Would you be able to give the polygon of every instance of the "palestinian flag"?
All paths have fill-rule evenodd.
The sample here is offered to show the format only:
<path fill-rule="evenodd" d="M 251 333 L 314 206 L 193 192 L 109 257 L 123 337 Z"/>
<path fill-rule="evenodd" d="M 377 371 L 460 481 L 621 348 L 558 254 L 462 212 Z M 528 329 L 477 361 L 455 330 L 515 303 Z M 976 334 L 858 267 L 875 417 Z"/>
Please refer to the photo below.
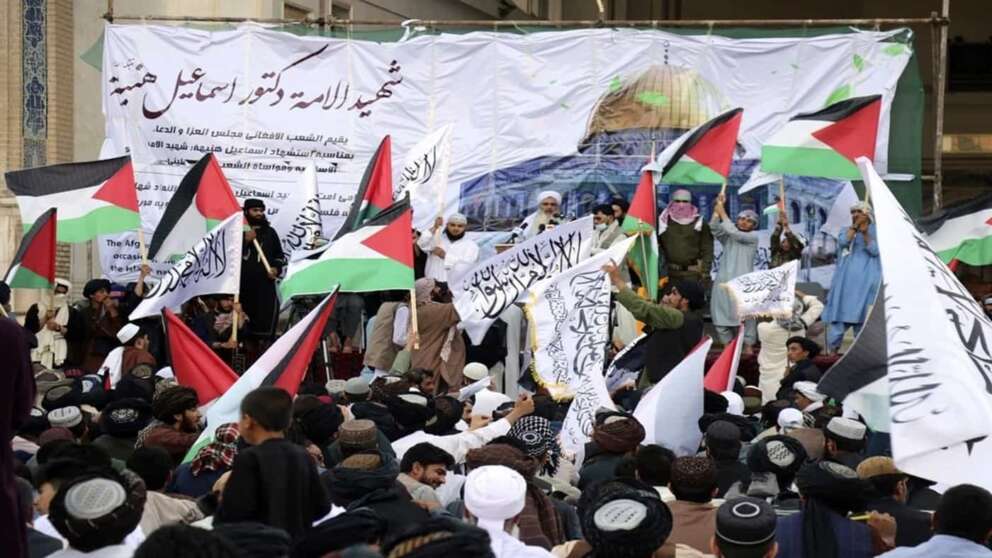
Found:
<path fill-rule="evenodd" d="M 187 173 L 170 199 L 152 237 L 148 250 L 148 258 L 166 261 L 178 254 L 183 254 L 205 235 L 210 230 L 234 213 L 240 212 L 241 208 L 216 158 L 210 153 L 201 158 Z"/>
<path fill-rule="evenodd" d="M 796 115 L 762 145 L 761 170 L 766 172 L 840 179 L 862 179 L 855 160 L 862 156 L 874 160 L 882 102 L 880 94 L 839 101 L 819 111 Z"/>
<path fill-rule="evenodd" d="M 10 267 L 4 277 L 4 281 L 10 288 L 28 288 L 49 289 L 54 288 L 56 261 L 56 231 L 57 211 L 54 207 L 43 213 L 31 227 L 23 238 Z"/>
<path fill-rule="evenodd" d="M 219 425 L 239 421 L 241 402 L 248 393 L 259 387 L 272 386 L 282 388 L 294 397 L 307 371 L 311 360 L 319 345 L 327 321 L 334 307 L 337 292 L 327 296 L 299 322 L 276 340 L 243 375 L 212 404 L 206 413 L 208 428 L 204 430 L 184 458 L 184 462 L 192 461 L 199 449 L 213 440 L 214 431 Z"/>
<path fill-rule="evenodd" d="M 15 194 L 25 230 L 38 221 L 39 217 L 51 208 L 58 209 L 58 241 L 70 243 L 86 242 L 100 235 L 136 230 L 140 224 L 137 193 L 131 160 L 129 156 L 88 162 L 55 165 L 7 172 L 5 176 L 8 189 Z"/>
<path fill-rule="evenodd" d="M 741 352 L 743 346 L 742 338 L 745 327 L 739 327 L 738 335 L 729 343 L 725 346 L 721 354 L 706 373 L 704 380 L 704 388 L 717 393 L 732 390 L 737 376 Z"/>
<path fill-rule="evenodd" d="M 403 199 L 380 213 L 355 230 L 338 238 L 315 259 L 305 259 L 290 263 L 285 277 L 279 287 L 281 300 L 286 304 L 292 297 L 330 292 L 338 284 L 340 292 L 364 292 L 386 290 L 408 290 L 414 287 L 413 250 L 411 238 L 412 214 L 408 198 Z"/>
<path fill-rule="evenodd" d="M 361 227 L 364 223 L 389 207 L 393 202 L 392 168 L 391 161 L 391 137 L 386 134 L 366 168 L 347 218 L 335 236 L 335 240 Z"/>
<path fill-rule="evenodd" d="M 659 283 L 658 260 L 658 246 L 656 230 L 657 222 L 657 209 L 654 182 L 650 171 L 643 171 L 639 182 L 622 227 L 625 233 L 629 236 L 637 234 L 638 238 L 628 254 L 628 259 L 632 261 L 632 266 L 640 278 L 642 286 L 647 290 L 650 300 L 656 300 Z M 647 235 L 641 233 L 649 231 Z"/>
<path fill-rule="evenodd" d="M 167 347 L 173 372 L 177 382 L 181 385 L 191 387 L 196 390 L 200 407 L 208 404 L 224 394 L 239 379 L 235 372 L 179 318 L 171 310 L 165 309 L 162 311 L 167 340 Z"/>
<path fill-rule="evenodd" d="M 736 108 L 722 114 L 698 126 L 678 138 L 659 154 L 656 160 L 650 167 L 656 171 L 655 177 L 657 182 L 668 184 L 723 184 L 727 180 L 742 118 L 743 108 Z"/>
<path fill-rule="evenodd" d="M 992 192 L 970 200 L 948 206 L 936 213 L 918 220 L 919 228 L 927 235 L 927 239 L 933 249 L 945 263 L 950 265 L 957 261 L 973 266 L 981 266 L 992 265 Z"/>

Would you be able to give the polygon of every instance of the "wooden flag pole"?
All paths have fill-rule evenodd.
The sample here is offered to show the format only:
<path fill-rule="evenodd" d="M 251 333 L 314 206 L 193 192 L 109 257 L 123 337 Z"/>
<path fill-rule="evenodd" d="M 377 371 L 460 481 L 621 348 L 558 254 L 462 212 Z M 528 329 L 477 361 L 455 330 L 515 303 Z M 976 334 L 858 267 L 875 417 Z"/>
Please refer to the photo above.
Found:
<path fill-rule="evenodd" d="M 146 247 L 143 229 L 139 226 L 137 230 L 137 238 L 139 246 L 139 252 L 141 259 L 141 265 L 148 265 L 147 249 Z"/>
<path fill-rule="evenodd" d="M 266 257 L 258 241 L 257 237 L 252 240 L 253 244 L 257 251 L 260 257 L 260 259 L 267 272 L 271 274 L 273 270 Z"/>
<path fill-rule="evenodd" d="M 237 305 L 239 302 L 239 293 L 234 293 L 234 302 L 235 306 L 232 310 L 232 328 L 231 335 L 229 341 L 233 342 L 236 345 L 238 341 L 238 331 L 239 313 L 237 309 Z"/>
<path fill-rule="evenodd" d="M 419 350 L 419 334 L 417 310 L 416 294 L 415 289 L 410 289 L 409 293 L 410 295 L 410 300 L 411 334 L 414 335 L 414 343 L 413 347 L 415 350 Z"/>
<path fill-rule="evenodd" d="M 0 316 L 4 317 L 8 317 L 8 314 L 5 307 L 2 305 L 0 305 Z"/>

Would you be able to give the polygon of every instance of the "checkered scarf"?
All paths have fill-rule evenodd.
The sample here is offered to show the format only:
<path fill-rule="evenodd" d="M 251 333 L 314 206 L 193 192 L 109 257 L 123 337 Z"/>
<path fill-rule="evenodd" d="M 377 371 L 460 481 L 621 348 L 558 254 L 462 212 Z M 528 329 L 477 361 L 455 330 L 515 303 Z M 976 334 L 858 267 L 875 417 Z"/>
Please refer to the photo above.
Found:
<path fill-rule="evenodd" d="M 559 465 L 560 449 L 549 421 L 542 417 L 530 415 L 519 419 L 511 428 L 508 434 L 511 438 L 517 439 L 526 446 L 528 455 L 541 460 L 546 454 L 548 458 L 543 471 L 553 476 Z"/>
<path fill-rule="evenodd" d="M 215 431 L 214 440 L 199 450 L 191 463 L 191 472 L 194 477 L 198 476 L 205 470 L 217 471 L 222 469 L 230 469 L 237 454 L 237 440 L 240 434 L 237 423 L 227 423 L 219 426 Z"/>

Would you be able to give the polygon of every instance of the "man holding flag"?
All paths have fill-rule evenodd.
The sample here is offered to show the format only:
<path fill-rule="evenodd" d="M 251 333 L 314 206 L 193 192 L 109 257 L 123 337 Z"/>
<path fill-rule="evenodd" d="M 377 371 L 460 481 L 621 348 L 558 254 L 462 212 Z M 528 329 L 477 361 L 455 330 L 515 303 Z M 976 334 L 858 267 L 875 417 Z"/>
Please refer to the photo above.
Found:
<path fill-rule="evenodd" d="M 265 213 L 265 204 L 261 199 L 249 198 L 244 203 L 244 213 L 247 224 L 250 228 L 244 232 L 244 241 L 242 250 L 241 285 L 240 301 L 249 319 L 249 332 L 255 340 L 263 341 L 270 340 L 273 335 L 279 306 L 276 289 L 276 281 L 285 262 L 285 257 L 278 234 L 270 225 Z"/>
<path fill-rule="evenodd" d="M 736 221 L 731 221 L 725 209 L 726 194 L 721 193 L 717 198 L 711 223 L 714 237 L 721 242 L 723 249 L 718 273 L 711 292 L 711 315 L 719 341 L 725 345 L 736 335 L 740 322 L 731 297 L 721 284 L 753 271 L 753 264 L 758 246 L 758 235 L 755 231 L 760 220 L 753 210 L 743 210 L 738 215 Z M 745 352 L 750 352 L 750 348 L 756 341 L 756 328 L 754 320 L 748 320 L 744 336 Z"/>

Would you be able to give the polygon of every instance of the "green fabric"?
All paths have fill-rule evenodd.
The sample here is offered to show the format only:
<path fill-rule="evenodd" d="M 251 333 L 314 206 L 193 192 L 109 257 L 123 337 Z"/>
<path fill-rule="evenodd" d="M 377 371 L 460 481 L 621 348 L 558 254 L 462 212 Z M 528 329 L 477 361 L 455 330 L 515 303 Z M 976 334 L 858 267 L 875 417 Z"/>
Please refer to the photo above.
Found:
<path fill-rule="evenodd" d="M 678 184 L 682 185 L 693 184 L 721 184 L 726 181 L 726 178 L 709 168 L 691 160 L 686 155 L 679 159 L 668 172 L 662 177 L 661 182 L 665 184 Z"/>
<path fill-rule="evenodd" d="M 988 236 L 983 238 L 967 240 L 954 248 L 940 252 L 937 254 L 945 264 L 955 259 L 969 265 L 978 267 L 983 266 L 992 265 L 992 236 Z"/>
<path fill-rule="evenodd" d="M 655 329 L 676 329 L 682 326 L 684 319 L 683 313 L 673 308 L 650 302 L 640 297 L 630 289 L 625 287 L 619 291 L 617 299 L 636 319 Z"/>
<path fill-rule="evenodd" d="M 391 367 L 390 372 L 396 374 L 404 374 L 411 369 L 412 352 L 406 349 L 404 349 L 398 352 Z"/>
<path fill-rule="evenodd" d="M 9 278 L 9 282 L 8 286 L 11 288 L 21 288 L 48 289 L 53 288 L 53 285 L 49 282 L 47 278 L 41 276 L 29 269 L 19 265 L 12 278 Z"/>
<path fill-rule="evenodd" d="M 766 145 L 762 147 L 761 160 L 761 168 L 764 172 L 853 180 L 861 177 L 860 172 L 856 164 L 832 149 L 828 149 L 771 145 Z"/>

